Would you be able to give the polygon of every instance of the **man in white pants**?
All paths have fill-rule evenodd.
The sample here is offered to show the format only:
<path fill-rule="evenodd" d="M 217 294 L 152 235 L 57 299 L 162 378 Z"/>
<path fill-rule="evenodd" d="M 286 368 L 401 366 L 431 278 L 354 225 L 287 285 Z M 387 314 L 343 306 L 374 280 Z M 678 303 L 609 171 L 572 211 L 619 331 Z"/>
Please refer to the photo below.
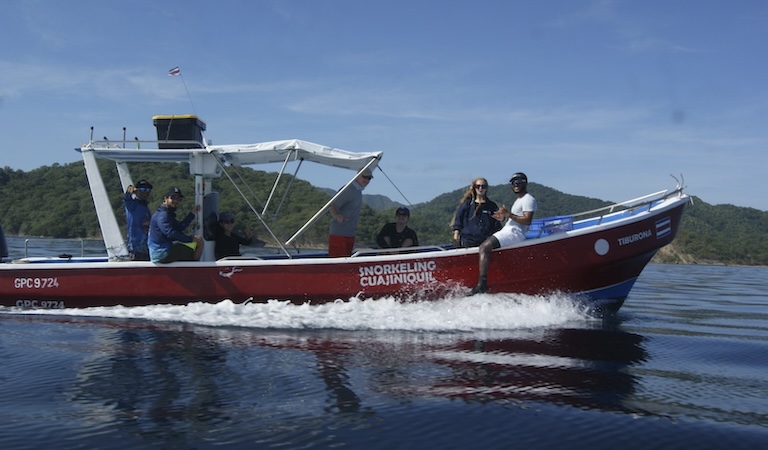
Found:
<path fill-rule="evenodd" d="M 491 251 L 502 246 L 506 247 L 514 243 L 525 239 L 525 233 L 532 220 L 537 207 L 537 203 L 534 197 L 527 192 L 527 177 L 522 171 L 514 174 L 510 180 L 511 186 L 517 198 L 509 211 L 504 205 L 492 215 L 499 221 L 508 219 L 502 229 L 487 238 L 479 247 L 479 275 L 478 284 L 472 290 L 469 295 L 488 292 L 487 275 Z"/>

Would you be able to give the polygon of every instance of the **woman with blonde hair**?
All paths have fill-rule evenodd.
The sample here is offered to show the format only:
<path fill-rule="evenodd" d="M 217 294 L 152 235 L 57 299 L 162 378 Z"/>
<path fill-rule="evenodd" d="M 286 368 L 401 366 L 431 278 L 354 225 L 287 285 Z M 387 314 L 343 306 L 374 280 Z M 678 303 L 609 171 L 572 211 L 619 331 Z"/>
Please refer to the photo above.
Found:
<path fill-rule="evenodd" d="M 459 203 L 452 222 L 454 245 L 458 247 L 472 247 L 480 245 L 488 236 L 501 229 L 501 223 L 492 216 L 498 209 L 498 205 L 487 197 L 489 185 L 486 179 L 481 177 L 474 180 Z"/>

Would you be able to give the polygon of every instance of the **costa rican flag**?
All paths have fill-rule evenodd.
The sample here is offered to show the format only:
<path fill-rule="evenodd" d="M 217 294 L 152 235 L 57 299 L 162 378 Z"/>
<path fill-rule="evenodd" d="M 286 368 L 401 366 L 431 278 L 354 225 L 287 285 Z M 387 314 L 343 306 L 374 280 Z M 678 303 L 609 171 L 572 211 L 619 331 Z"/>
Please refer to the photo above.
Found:
<path fill-rule="evenodd" d="M 671 225 L 671 220 L 668 216 L 656 222 L 656 235 L 657 239 L 661 238 L 667 235 L 672 232 Z"/>
<path fill-rule="evenodd" d="M 181 72 L 179 67 L 177 66 L 169 70 L 168 74 L 169 76 L 173 76 L 180 75 Z"/>

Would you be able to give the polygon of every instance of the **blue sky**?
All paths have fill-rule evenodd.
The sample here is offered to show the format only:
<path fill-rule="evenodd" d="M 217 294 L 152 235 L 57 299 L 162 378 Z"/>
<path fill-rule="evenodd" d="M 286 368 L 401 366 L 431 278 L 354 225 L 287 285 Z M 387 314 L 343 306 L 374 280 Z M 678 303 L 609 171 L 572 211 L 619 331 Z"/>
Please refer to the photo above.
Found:
<path fill-rule="evenodd" d="M 411 203 L 425 202 L 443 193 L 466 186 L 476 176 L 485 176 L 492 185 L 506 182 L 514 171 L 525 171 L 531 180 L 567 193 L 620 201 L 676 185 L 670 174 L 685 176 L 687 191 L 712 204 L 726 203 L 768 210 L 765 181 L 768 162 L 768 2 L 703 0 L 401 1 L 320 0 L 112 1 L 11 0 L 3 3 L 3 26 L 0 31 L 0 118 L 4 132 L 0 165 L 23 170 L 80 160 L 75 148 L 87 140 L 91 125 L 97 137 L 121 138 L 124 126 L 130 138 L 153 139 L 152 115 L 197 113 L 209 126 L 205 137 L 220 145 L 296 138 L 354 151 L 384 150 L 381 167 Z M 384 176 L 378 176 L 365 191 L 405 202 Z M 342 183 L 319 171 L 299 174 L 317 186 L 336 188 Z M 181 66 L 182 77 L 167 76 L 173 66 Z"/>

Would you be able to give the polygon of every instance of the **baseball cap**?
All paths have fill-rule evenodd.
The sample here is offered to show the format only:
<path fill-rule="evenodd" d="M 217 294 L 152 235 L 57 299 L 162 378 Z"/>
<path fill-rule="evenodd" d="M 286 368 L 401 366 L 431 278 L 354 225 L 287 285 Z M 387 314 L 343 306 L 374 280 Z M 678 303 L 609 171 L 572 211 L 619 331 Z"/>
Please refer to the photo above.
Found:
<path fill-rule="evenodd" d="M 153 187 L 151 183 L 144 179 L 143 179 L 136 183 L 135 187 L 138 188 L 143 188 L 152 189 Z"/>
<path fill-rule="evenodd" d="M 396 211 L 396 215 L 398 215 L 403 214 L 407 216 L 410 216 L 410 212 L 408 208 L 404 207 L 399 207 Z"/>
<path fill-rule="evenodd" d="M 510 183 L 516 180 L 526 183 L 528 182 L 527 176 L 523 173 L 522 172 L 518 172 L 518 173 L 513 174 L 510 180 Z"/>
<path fill-rule="evenodd" d="M 181 191 L 178 187 L 172 187 L 166 192 L 165 197 L 170 197 L 176 195 L 183 198 L 183 195 Z"/>

